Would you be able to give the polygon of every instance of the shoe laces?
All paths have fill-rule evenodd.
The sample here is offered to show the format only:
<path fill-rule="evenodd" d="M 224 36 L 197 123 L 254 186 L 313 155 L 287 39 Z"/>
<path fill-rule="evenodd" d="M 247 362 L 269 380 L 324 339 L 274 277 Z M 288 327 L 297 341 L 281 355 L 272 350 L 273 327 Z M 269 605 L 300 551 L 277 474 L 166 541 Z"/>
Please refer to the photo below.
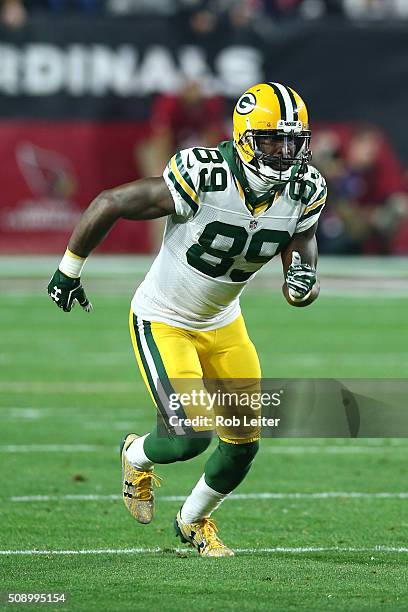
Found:
<path fill-rule="evenodd" d="M 141 501 L 149 501 L 152 496 L 152 489 L 153 485 L 159 487 L 161 486 L 160 477 L 159 477 L 151 471 L 141 471 L 132 482 L 132 484 L 135 488 L 137 498 Z"/>
<path fill-rule="evenodd" d="M 206 540 L 207 544 L 207 548 L 211 549 L 220 548 L 224 548 L 223 544 L 217 535 L 218 530 L 214 520 L 207 518 L 203 520 L 201 527 L 202 532 Z"/>

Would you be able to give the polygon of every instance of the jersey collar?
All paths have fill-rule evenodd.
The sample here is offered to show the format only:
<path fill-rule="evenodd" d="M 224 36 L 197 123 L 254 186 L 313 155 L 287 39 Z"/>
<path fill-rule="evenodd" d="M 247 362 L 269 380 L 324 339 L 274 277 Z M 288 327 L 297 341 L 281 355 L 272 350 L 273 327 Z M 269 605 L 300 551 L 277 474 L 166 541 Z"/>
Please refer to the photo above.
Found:
<path fill-rule="evenodd" d="M 251 211 L 255 211 L 258 206 L 267 204 L 267 208 L 272 205 L 278 192 L 282 191 L 282 186 L 278 185 L 272 187 L 271 189 L 257 197 L 250 187 L 248 180 L 242 167 L 242 165 L 236 154 L 232 140 L 222 142 L 217 146 L 220 152 L 227 163 L 235 179 L 238 181 L 242 188 L 247 206 Z"/>

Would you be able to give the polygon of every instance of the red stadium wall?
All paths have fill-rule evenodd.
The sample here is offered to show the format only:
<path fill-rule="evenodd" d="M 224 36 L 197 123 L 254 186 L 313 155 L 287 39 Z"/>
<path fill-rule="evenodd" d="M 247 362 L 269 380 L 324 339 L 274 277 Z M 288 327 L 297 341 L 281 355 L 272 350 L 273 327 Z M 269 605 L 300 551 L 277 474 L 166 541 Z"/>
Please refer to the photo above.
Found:
<path fill-rule="evenodd" d="M 133 122 L 112 122 L 60 121 L 53 122 L 0 120 L 0 163 L 2 180 L 0 200 L 0 253 L 51 253 L 63 251 L 70 234 L 81 212 L 99 192 L 110 187 L 139 178 L 134 159 L 134 146 L 146 137 L 147 129 L 144 124 Z M 119 221 L 98 249 L 99 252 L 148 252 L 151 248 L 146 222 Z"/>

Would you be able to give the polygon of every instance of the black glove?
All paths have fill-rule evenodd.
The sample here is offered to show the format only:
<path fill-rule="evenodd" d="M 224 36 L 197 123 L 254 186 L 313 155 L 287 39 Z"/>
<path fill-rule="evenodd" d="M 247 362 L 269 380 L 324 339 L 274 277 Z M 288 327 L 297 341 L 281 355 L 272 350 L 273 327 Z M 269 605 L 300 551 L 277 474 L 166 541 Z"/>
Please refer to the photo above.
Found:
<path fill-rule="evenodd" d="M 90 312 L 92 309 L 92 305 L 89 301 L 81 284 L 80 278 L 73 278 L 69 277 L 57 269 L 50 281 L 48 285 L 48 293 L 52 300 L 56 303 L 58 307 L 63 309 L 64 312 L 70 312 L 77 301 L 86 312 Z"/>
<path fill-rule="evenodd" d="M 311 290 L 316 282 L 316 270 L 308 264 L 302 264 L 299 252 L 293 251 L 292 256 L 292 262 L 288 269 L 286 277 L 286 284 L 288 288 L 290 297 L 295 300 L 304 298 Z"/>

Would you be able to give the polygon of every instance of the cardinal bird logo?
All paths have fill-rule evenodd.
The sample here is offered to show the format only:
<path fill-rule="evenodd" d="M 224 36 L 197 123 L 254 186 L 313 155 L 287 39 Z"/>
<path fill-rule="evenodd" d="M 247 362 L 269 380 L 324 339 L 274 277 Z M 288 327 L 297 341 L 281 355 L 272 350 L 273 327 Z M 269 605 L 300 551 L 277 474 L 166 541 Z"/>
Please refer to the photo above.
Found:
<path fill-rule="evenodd" d="M 19 145 L 16 150 L 16 154 L 17 162 L 29 188 L 36 196 L 60 198 L 66 199 L 73 195 L 77 188 L 75 174 L 69 159 L 58 152 L 44 149 L 37 146 L 31 143 L 26 142 Z"/>
<path fill-rule="evenodd" d="M 4 208 L 0 217 L 0 234 L 2 227 L 9 231 L 33 232 L 52 232 L 53 237 L 57 232 L 71 232 L 81 214 L 81 208 L 75 200 L 75 196 L 78 191 L 78 182 L 73 164 L 67 156 L 57 151 L 42 148 L 30 142 L 19 142 L 15 149 L 16 162 L 24 180 L 27 194 L 13 203 L 9 208 Z M 42 248 L 47 248 L 47 240 L 38 245 Z"/>

